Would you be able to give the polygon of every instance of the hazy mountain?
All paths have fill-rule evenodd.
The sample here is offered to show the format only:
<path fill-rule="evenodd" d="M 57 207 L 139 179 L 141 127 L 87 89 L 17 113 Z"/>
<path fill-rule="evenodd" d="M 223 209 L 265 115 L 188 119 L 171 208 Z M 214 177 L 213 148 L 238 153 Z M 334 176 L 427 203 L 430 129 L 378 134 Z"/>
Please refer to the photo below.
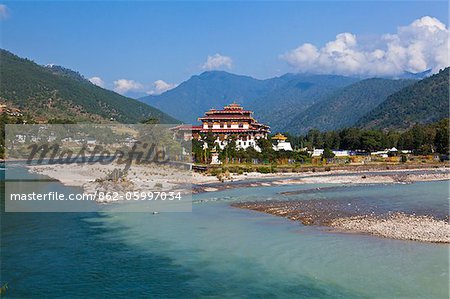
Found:
<path fill-rule="evenodd" d="M 187 123 L 195 123 L 198 117 L 202 116 L 204 112 L 212 108 L 219 109 L 228 104 L 234 101 L 243 105 L 247 108 L 252 108 L 255 102 L 259 98 L 283 83 L 282 80 L 258 80 L 248 76 L 237 75 L 222 71 L 208 71 L 199 75 L 195 75 L 175 88 L 160 95 L 152 95 L 138 99 L 144 102 L 160 109 Z"/>
<path fill-rule="evenodd" d="M 357 125 L 367 128 L 407 128 L 417 124 L 425 124 L 449 117 L 449 68 L 447 68 L 434 75 L 402 89 L 391 95 L 382 103 L 364 116 L 358 121 Z"/>
<path fill-rule="evenodd" d="M 143 97 L 140 100 L 162 110 L 187 123 L 195 123 L 199 117 L 211 108 L 221 108 L 229 103 L 234 102 L 244 105 L 246 109 L 254 110 L 256 119 L 272 126 L 272 131 L 282 128 L 292 117 L 305 109 L 315 102 L 339 88 L 357 81 L 357 79 L 338 76 L 331 76 L 288 74 L 283 76 L 264 80 L 260 80 L 247 76 L 237 75 L 222 71 L 209 71 L 192 77 L 175 88 L 160 95 Z"/>
<path fill-rule="evenodd" d="M 415 73 L 414 73 L 406 71 L 400 76 L 400 78 L 405 79 L 423 79 L 431 75 L 432 75 L 432 70 L 430 69 L 424 71 L 423 72 Z"/>
<path fill-rule="evenodd" d="M 340 88 L 344 87 L 357 81 L 359 79 L 333 75 L 318 75 L 296 74 L 287 74 L 279 78 L 287 82 L 264 96 L 258 99 L 253 108 L 260 121 L 270 125 L 272 132 L 281 131 L 286 131 L 285 128 L 291 123 L 295 116 L 309 108 L 313 104 L 318 103 L 325 99 L 331 94 Z"/>
<path fill-rule="evenodd" d="M 111 91 L 98 87 L 87 80 L 78 73 L 62 67 L 53 65 L 41 66 L 27 59 L 21 58 L 5 50 L 0 50 L 0 60 L 1 64 L 0 73 L 0 100 L 21 109 L 26 113 L 40 120 L 44 120 L 52 118 L 61 118 L 82 121 L 105 121 L 111 119 L 126 123 L 135 123 L 148 118 L 156 118 L 163 123 L 170 123 L 177 122 L 174 118 L 156 109 L 136 100 L 125 97 Z"/>
<path fill-rule="evenodd" d="M 325 99 L 313 105 L 293 118 L 293 120 L 283 129 L 292 133 L 299 133 L 304 134 L 309 130 L 315 128 L 324 131 L 340 129 L 340 128 L 353 126 L 360 118 L 383 102 L 390 95 L 417 81 L 414 80 L 395 80 L 375 78 L 363 80 L 342 88 L 334 92 Z"/>

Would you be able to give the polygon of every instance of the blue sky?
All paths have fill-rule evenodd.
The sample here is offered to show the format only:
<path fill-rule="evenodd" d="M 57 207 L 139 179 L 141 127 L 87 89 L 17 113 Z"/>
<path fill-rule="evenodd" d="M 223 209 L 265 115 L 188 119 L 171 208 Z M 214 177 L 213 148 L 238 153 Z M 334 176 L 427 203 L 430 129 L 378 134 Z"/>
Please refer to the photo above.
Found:
<path fill-rule="evenodd" d="M 115 88 L 123 93 L 138 92 L 159 92 L 171 87 L 207 69 L 222 69 L 259 78 L 267 78 L 289 72 L 301 71 L 339 73 L 350 75 L 374 75 L 399 71 L 379 64 L 363 68 L 346 60 L 340 68 L 331 65 L 342 63 L 319 53 L 328 51 L 324 47 L 329 41 L 334 41 L 333 47 L 344 44 L 344 51 L 357 47 L 366 66 L 373 62 L 370 54 L 376 49 L 366 49 L 381 43 L 380 48 L 385 49 L 389 43 L 381 37 L 387 34 L 398 34 L 403 40 L 398 43 L 404 45 L 411 34 L 407 29 L 400 36 L 398 26 L 407 26 L 425 16 L 436 18 L 448 28 L 448 5 L 446 1 L 435 2 L 425 1 L 380 1 L 374 2 L 356 1 L 230 2 L 128 2 L 124 1 L 106 2 L 40 2 L 3 2 L 5 10 L 1 19 L 2 35 L 1 46 L 20 56 L 29 58 L 40 64 L 54 63 L 76 70 L 88 78 L 98 77 L 106 88 Z M 425 59 L 424 63 L 417 61 L 401 62 L 402 68 L 412 71 L 427 67 L 434 67 L 440 63 Z M 423 23 L 430 24 L 428 18 L 414 28 L 422 28 Z M 423 50 L 421 56 L 437 55 Z M 120 89 L 119 79 L 123 79 L 124 89 Z M 353 37 L 357 37 L 357 46 L 353 46 Z M 351 33 L 337 38 L 339 33 Z M 442 36 L 426 38 L 439 40 Z M 305 43 L 313 45 L 303 47 Z"/>

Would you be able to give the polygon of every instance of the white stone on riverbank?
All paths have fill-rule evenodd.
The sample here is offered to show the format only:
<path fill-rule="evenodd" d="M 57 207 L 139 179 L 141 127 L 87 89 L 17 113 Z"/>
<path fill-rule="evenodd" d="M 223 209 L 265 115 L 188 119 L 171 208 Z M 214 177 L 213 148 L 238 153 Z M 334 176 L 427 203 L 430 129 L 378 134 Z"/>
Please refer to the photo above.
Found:
<path fill-rule="evenodd" d="M 428 216 L 407 215 L 402 213 L 396 213 L 384 218 L 369 216 L 363 216 L 339 218 L 334 220 L 330 223 L 331 227 L 348 232 L 353 232 L 370 234 L 378 236 L 396 239 L 440 243 L 450 243 L 450 226 L 448 222 L 443 220 L 436 220 L 435 218 Z"/>

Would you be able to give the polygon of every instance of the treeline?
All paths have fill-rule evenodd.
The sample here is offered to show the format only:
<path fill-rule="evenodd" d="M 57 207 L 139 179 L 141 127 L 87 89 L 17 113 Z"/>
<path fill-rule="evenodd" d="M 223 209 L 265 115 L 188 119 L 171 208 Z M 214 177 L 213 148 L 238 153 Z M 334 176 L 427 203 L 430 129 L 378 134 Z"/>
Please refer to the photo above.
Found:
<path fill-rule="evenodd" d="M 204 149 L 203 141 L 193 140 L 192 145 L 194 160 L 199 163 L 210 163 L 213 152 L 218 153 L 220 162 L 227 163 L 251 163 L 255 161 L 267 163 L 291 160 L 298 162 L 309 162 L 311 158 L 307 151 L 314 149 L 325 149 L 323 158 L 330 158 L 334 156 L 330 150 L 346 150 L 366 152 L 366 153 L 395 147 L 399 150 L 411 150 L 413 154 L 426 155 L 435 153 L 443 155 L 449 155 L 449 119 L 443 119 L 438 122 L 426 125 L 417 125 L 406 131 L 395 131 L 371 130 L 356 128 L 350 128 L 334 131 L 321 132 L 315 129 L 310 130 L 306 135 L 296 136 L 285 133 L 295 150 L 291 152 L 273 150 L 271 139 L 261 139 L 257 141 L 262 151 L 258 152 L 254 148 L 238 149 L 235 141 L 238 136 L 232 136 L 231 141 L 222 151 L 214 141 L 214 135 L 208 134 L 202 137 L 208 146 Z"/>
<path fill-rule="evenodd" d="M 378 130 L 372 130 L 356 128 L 350 128 L 334 131 L 321 132 L 315 129 L 311 130 L 304 136 L 293 136 L 286 134 L 294 148 L 306 148 L 310 149 L 315 148 L 325 148 L 347 150 L 360 150 L 368 152 L 395 147 L 401 150 L 410 150 L 416 154 L 429 154 L 434 153 L 445 154 L 449 154 L 449 119 L 447 118 L 434 123 L 426 125 L 416 125 L 408 130 L 404 131 L 392 130 L 388 131 Z"/>
<path fill-rule="evenodd" d="M 208 164 L 211 162 L 213 153 L 217 153 L 219 156 L 219 160 L 223 163 L 262 163 L 287 162 L 289 159 L 298 162 L 310 162 L 312 157 L 305 151 L 275 151 L 272 146 L 272 142 L 267 139 L 261 139 L 257 140 L 257 144 L 261 148 L 261 152 L 256 151 L 253 147 L 250 147 L 245 150 L 237 148 L 235 140 L 237 136 L 232 136 L 231 140 L 222 151 L 214 141 L 213 136 L 209 134 L 205 136 L 205 140 L 208 146 L 204 149 L 203 142 L 204 141 L 192 140 L 192 151 L 195 162 L 200 163 Z"/>

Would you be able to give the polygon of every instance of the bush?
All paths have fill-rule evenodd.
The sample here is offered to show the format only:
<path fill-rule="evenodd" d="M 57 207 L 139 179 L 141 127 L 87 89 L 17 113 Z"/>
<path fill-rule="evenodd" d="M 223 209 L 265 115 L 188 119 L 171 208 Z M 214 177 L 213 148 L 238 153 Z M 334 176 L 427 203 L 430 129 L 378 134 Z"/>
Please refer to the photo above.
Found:
<path fill-rule="evenodd" d="M 257 170 L 257 172 L 262 173 L 271 173 L 272 171 L 271 167 L 258 167 Z"/>
<path fill-rule="evenodd" d="M 213 168 L 210 170 L 210 173 L 212 176 L 216 176 L 222 173 L 222 169 L 220 168 Z"/>

